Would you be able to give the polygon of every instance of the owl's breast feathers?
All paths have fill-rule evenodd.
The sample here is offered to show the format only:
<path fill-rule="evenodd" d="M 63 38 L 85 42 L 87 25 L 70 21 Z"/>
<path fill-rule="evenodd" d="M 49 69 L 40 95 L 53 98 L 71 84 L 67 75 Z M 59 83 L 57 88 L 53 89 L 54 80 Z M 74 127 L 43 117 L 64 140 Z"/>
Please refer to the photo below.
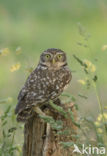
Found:
<path fill-rule="evenodd" d="M 15 113 L 18 114 L 17 119 L 17 120 L 21 121 L 19 120 L 23 121 L 26 116 L 30 116 L 29 115 L 32 110 L 32 108 L 34 105 L 38 105 L 38 106 L 56 98 L 63 92 L 63 90 L 70 81 L 72 76 L 71 77 L 71 73 L 67 66 L 55 71 L 49 71 L 48 69 L 36 68 L 31 74 L 28 78 L 24 86 L 19 93 L 18 98 L 18 103 L 15 110 Z"/>

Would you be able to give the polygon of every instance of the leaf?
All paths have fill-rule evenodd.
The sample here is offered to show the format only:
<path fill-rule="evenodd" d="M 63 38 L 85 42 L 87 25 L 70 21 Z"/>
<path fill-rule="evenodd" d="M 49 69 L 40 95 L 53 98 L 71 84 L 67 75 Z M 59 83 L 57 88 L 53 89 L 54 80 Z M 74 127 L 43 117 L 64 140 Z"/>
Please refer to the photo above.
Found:
<path fill-rule="evenodd" d="M 5 126 L 7 123 L 7 121 L 4 121 L 2 124 L 2 126 Z"/>
<path fill-rule="evenodd" d="M 74 145 L 74 142 L 60 142 L 61 146 L 62 144 L 64 148 L 68 148 Z"/>
<path fill-rule="evenodd" d="M 80 94 L 77 95 L 80 96 L 82 98 L 87 99 L 88 97 L 84 95 Z"/>
<path fill-rule="evenodd" d="M 62 131 L 58 131 L 57 134 L 59 135 L 69 135 L 70 134 L 70 130 L 66 130 L 68 129 Z"/>
<path fill-rule="evenodd" d="M 93 80 L 95 83 L 98 79 L 97 75 L 95 75 L 93 79 Z"/>
<path fill-rule="evenodd" d="M 87 89 L 89 89 L 91 85 L 91 83 L 89 79 L 86 80 Z"/>
<path fill-rule="evenodd" d="M 51 116 L 45 115 L 47 116 L 39 115 L 44 121 L 49 122 L 49 123 L 54 121 L 54 120 Z"/>
<path fill-rule="evenodd" d="M 81 66 L 83 66 L 87 67 L 82 60 L 81 60 L 75 55 L 73 55 L 73 56 Z"/>
<path fill-rule="evenodd" d="M 65 96 L 70 98 L 71 100 L 71 101 L 75 102 L 76 100 L 76 98 L 72 95 L 64 92 L 64 93 L 61 94 L 61 96 Z"/>
<path fill-rule="evenodd" d="M 77 111 L 79 109 L 77 104 L 74 104 L 74 105 Z"/>
<path fill-rule="evenodd" d="M 4 128 L 2 132 L 4 139 L 6 136 L 6 132 L 5 134 Z"/>
<path fill-rule="evenodd" d="M 80 46 L 84 45 L 80 42 L 78 42 L 76 43 Z"/>
<path fill-rule="evenodd" d="M 71 110 L 69 108 L 68 111 L 70 115 L 71 121 L 72 119 L 73 124 L 79 128 L 80 128 L 80 124 L 76 122 L 75 121 L 74 116 Z"/>
<path fill-rule="evenodd" d="M 9 112 L 11 108 L 11 106 L 8 106 L 6 110 L 7 111 L 5 111 L 3 116 L 1 116 L 1 119 L 2 121 L 7 118 Z"/>
<path fill-rule="evenodd" d="M 15 127 L 13 127 L 9 129 L 8 132 L 9 133 L 15 132 L 14 131 L 18 128 Z"/>
<path fill-rule="evenodd" d="M 86 30 L 85 29 L 81 24 L 82 23 L 78 23 L 78 27 L 80 35 L 84 37 L 85 37 Z"/>
<path fill-rule="evenodd" d="M 80 139 L 80 135 L 78 135 L 72 134 L 72 138 L 78 139 L 79 137 Z"/>
<path fill-rule="evenodd" d="M 9 105 L 4 113 L 5 114 L 7 115 L 9 112 L 11 108 L 11 106 Z"/>
<path fill-rule="evenodd" d="M 52 107 L 63 115 L 65 116 L 63 117 L 67 117 L 67 112 L 65 112 L 63 108 L 60 106 L 58 106 L 52 103 L 54 102 L 50 101 L 50 104 Z"/>
<path fill-rule="evenodd" d="M 55 121 L 53 118 L 54 117 L 49 116 L 45 116 L 39 115 L 41 119 L 42 118 L 45 122 L 49 123 L 52 128 L 56 130 L 61 130 L 63 127 L 63 122 L 60 120 Z"/>
<path fill-rule="evenodd" d="M 72 97 L 72 101 L 75 102 L 76 100 L 76 99 L 73 95 Z"/>
<path fill-rule="evenodd" d="M 73 120 L 73 124 L 79 128 L 81 127 L 80 124 L 74 121 Z"/>

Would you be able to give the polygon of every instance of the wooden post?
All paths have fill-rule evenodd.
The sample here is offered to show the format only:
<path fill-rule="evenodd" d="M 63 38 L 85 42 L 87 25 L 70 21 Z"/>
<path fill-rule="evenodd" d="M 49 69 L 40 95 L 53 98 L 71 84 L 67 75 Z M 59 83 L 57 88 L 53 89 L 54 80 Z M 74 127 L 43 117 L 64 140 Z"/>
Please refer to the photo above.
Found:
<path fill-rule="evenodd" d="M 63 146 L 59 143 L 62 142 L 68 142 L 72 141 L 74 142 L 76 141 L 72 138 L 72 134 L 76 134 L 77 127 L 75 126 L 70 118 L 65 118 L 60 115 L 61 114 L 55 112 L 48 108 L 48 111 L 44 112 L 47 114 L 46 112 L 48 112 L 48 114 L 52 114 L 51 115 L 55 120 L 57 119 L 61 119 L 63 122 L 64 126 L 63 130 L 67 130 L 65 129 L 67 128 L 71 131 L 69 135 L 65 136 L 62 135 L 56 136 L 55 132 L 56 131 L 51 128 L 49 123 L 44 122 L 43 118 L 42 120 L 38 115 L 33 116 L 26 124 L 25 122 L 24 133 L 24 139 L 23 152 L 23 156 L 72 156 L 72 148 L 67 149 L 63 148 Z M 70 104 L 67 104 L 64 106 L 66 111 L 69 109 L 71 109 L 73 113 L 76 122 L 76 111 L 74 106 L 71 102 Z"/>

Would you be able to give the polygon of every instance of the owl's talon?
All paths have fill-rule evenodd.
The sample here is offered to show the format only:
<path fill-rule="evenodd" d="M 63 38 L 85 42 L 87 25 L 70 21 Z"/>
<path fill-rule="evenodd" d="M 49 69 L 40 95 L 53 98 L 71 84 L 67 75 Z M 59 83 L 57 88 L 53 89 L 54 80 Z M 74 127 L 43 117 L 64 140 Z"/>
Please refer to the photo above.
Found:
<path fill-rule="evenodd" d="M 46 114 L 38 107 L 34 107 L 33 111 L 34 110 L 38 115 L 46 116 Z"/>
<path fill-rule="evenodd" d="M 59 106 L 63 106 L 63 102 L 58 98 L 57 99 L 53 101 L 53 103 Z"/>

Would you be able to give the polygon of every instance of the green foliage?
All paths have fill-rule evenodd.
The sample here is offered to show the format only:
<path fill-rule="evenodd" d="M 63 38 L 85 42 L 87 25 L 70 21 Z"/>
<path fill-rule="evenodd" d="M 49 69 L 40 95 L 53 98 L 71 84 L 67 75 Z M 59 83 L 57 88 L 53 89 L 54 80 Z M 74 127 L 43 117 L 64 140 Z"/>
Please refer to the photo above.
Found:
<path fill-rule="evenodd" d="M 55 105 L 51 100 L 50 102 L 50 106 L 56 110 L 60 113 L 66 118 L 67 118 L 67 112 L 65 112 L 63 108 L 61 106 Z"/>
<path fill-rule="evenodd" d="M 49 123 L 54 130 L 61 130 L 63 127 L 63 122 L 60 120 L 56 120 L 56 121 L 50 116 L 44 116 L 40 115 L 40 116 L 45 122 Z"/>
<path fill-rule="evenodd" d="M 68 127 L 66 127 L 65 129 L 64 124 L 63 122 L 65 121 L 57 120 L 53 119 L 53 117 L 46 115 L 42 116 L 41 114 L 40 116 L 45 122 L 49 123 L 52 129 L 56 131 L 55 132 L 57 136 L 61 136 L 65 137 L 73 135 L 72 136 L 72 138 L 74 138 L 78 140 L 79 136 L 72 131 L 72 135 L 71 133 L 71 129 Z M 70 121 L 71 120 L 73 124 L 79 128 L 80 128 L 80 124 L 76 121 L 75 120 L 74 115 L 70 108 L 68 110 L 64 110 L 62 107 L 55 104 L 51 101 L 49 102 L 51 103 L 49 103 L 52 108 L 58 113 L 66 119 L 69 119 L 69 123 Z M 60 144 L 65 148 L 68 148 L 72 146 L 73 146 L 74 143 L 72 142 L 74 141 L 70 142 L 64 141 L 62 142 L 61 140 Z M 71 94 L 71 97 L 68 93 L 62 95 L 66 96 L 71 98 L 69 99 L 72 99 L 72 96 L 74 100 L 75 99 L 74 101 L 76 101 L 76 100 Z"/>
<path fill-rule="evenodd" d="M 101 124 L 98 122 L 97 121 L 95 125 L 94 118 L 91 116 L 85 117 L 80 120 L 81 124 L 80 130 L 87 140 L 86 143 L 89 144 L 90 144 L 90 141 L 93 145 L 93 143 L 90 138 L 89 135 L 90 134 L 86 132 L 88 132 L 90 127 L 91 127 L 91 128 L 95 134 L 97 139 L 95 141 L 94 139 L 94 144 L 97 144 L 97 146 L 102 146 L 106 148 L 107 146 L 107 141 L 106 143 L 107 137 L 107 130 L 106 126 L 107 114 L 105 113 L 104 112 L 103 104 L 101 102 L 100 98 L 98 94 L 97 88 L 97 84 L 96 84 L 98 79 L 98 75 L 96 73 L 96 67 L 91 61 L 87 60 L 82 60 L 75 55 L 73 55 L 74 59 L 81 65 L 83 71 L 84 71 L 86 78 L 85 80 L 79 80 L 79 81 L 82 85 L 86 85 L 87 87 L 87 89 L 89 89 L 93 88 L 94 92 L 95 90 L 95 94 L 97 101 L 98 105 L 100 114 L 100 118 L 97 119 L 101 122 Z M 83 38 L 85 37 L 85 33 L 84 29 L 81 28 L 80 30 L 80 34 Z M 87 100 L 87 97 L 83 95 L 79 94 L 79 96 Z M 84 124 L 86 124 L 86 130 L 85 128 Z M 83 123 L 83 128 L 82 126 Z M 82 32 L 83 30 L 83 34 Z M 87 39 L 88 41 L 88 38 Z"/>
<path fill-rule="evenodd" d="M 74 142 L 62 142 L 59 144 L 63 145 L 64 148 L 68 148 L 73 146 L 74 144 Z"/>
<path fill-rule="evenodd" d="M 75 121 L 74 116 L 71 110 L 72 109 L 68 109 L 68 111 L 65 111 L 62 107 L 55 104 L 51 101 L 49 102 L 51 103 L 49 103 L 51 107 L 57 111 L 58 113 L 66 118 L 70 118 L 75 126 L 79 127 L 80 129 L 80 124 Z M 46 122 L 50 124 L 53 129 L 58 130 L 63 129 L 63 122 L 60 120 L 56 120 L 56 121 L 52 118 L 54 117 L 48 116 L 44 116 L 40 115 L 41 118 Z M 70 96 L 69 94 L 67 97 Z M 65 132 L 67 132 L 66 130 Z"/>
<path fill-rule="evenodd" d="M 75 121 L 74 116 L 71 110 L 69 108 L 68 110 L 68 114 L 69 114 L 72 121 L 74 125 L 78 127 L 79 128 L 80 128 L 80 124 Z"/>
<path fill-rule="evenodd" d="M 1 116 L 0 114 L 0 128 L 1 126 L 0 130 L 1 128 L 0 136 L 1 134 L 0 141 L 0 155 L 3 156 L 14 156 L 16 152 L 17 153 L 20 153 L 20 146 L 16 144 L 15 143 L 15 137 L 16 131 L 18 128 L 19 127 L 15 126 L 15 124 L 11 126 L 8 126 L 8 122 L 13 122 L 14 124 L 13 119 L 13 117 L 12 108 L 10 104 Z M 1 100 L 4 104 L 4 101 L 7 102 L 8 100 Z"/>

